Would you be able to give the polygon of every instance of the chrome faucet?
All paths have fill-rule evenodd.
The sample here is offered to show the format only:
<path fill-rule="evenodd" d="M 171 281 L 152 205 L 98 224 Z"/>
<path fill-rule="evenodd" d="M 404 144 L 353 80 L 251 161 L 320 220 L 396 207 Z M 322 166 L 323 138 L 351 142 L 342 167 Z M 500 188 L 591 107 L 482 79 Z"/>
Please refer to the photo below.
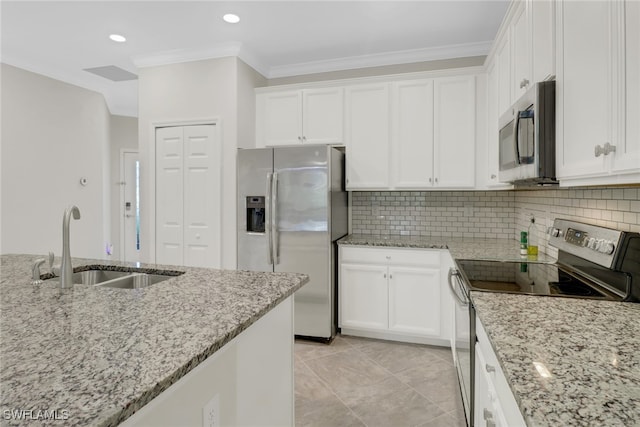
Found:
<path fill-rule="evenodd" d="M 63 240 L 62 257 L 60 279 L 60 288 L 71 288 L 73 285 L 72 274 L 73 276 L 73 271 L 70 253 L 70 247 L 69 243 L 70 237 L 70 230 L 69 232 L 71 215 L 73 213 L 73 218 L 77 220 L 80 219 L 80 212 L 77 206 L 69 206 L 65 211 L 63 218 Z"/>

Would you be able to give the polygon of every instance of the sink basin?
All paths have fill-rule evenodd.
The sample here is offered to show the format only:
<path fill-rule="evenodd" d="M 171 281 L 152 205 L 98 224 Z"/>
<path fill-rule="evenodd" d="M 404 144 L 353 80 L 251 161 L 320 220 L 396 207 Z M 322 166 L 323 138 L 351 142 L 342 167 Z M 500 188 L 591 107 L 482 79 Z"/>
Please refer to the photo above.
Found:
<path fill-rule="evenodd" d="M 72 279 L 74 284 L 96 285 L 97 284 L 115 279 L 124 277 L 129 276 L 133 273 L 129 272 L 113 271 L 102 270 L 86 270 L 88 271 L 77 272 L 73 274 Z"/>
<path fill-rule="evenodd" d="M 73 284 L 79 284 L 100 287 L 105 287 L 125 289 L 135 289 L 144 288 L 149 286 L 172 278 L 183 273 L 181 272 L 167 271 L 167 274 L 155 274 L 126 271 L 119 271 L 101 270 L 100 269 L 77 272 L 72 275 Z M 55 280 L 60 281 L 59 277 L 47 280 Z"/>
<path fill-rule="evenodd" d="M 170 279 L 175 276 L 160 275 L 156 274 L 134 273 L 130 273 L 129 275 L 104 282 L 95 285 L 101 287 L 107 287 L 125 289 L 137 289 L 142 288 Z"/>

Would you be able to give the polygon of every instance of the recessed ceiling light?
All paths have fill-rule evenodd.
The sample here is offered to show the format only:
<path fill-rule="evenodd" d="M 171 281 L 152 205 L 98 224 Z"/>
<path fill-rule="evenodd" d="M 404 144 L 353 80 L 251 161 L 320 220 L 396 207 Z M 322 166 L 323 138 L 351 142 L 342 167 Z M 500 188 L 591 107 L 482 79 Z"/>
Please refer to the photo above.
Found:
<path fill-rule="evenodd" d="M 234 24 L 239 22 L 240 20 L 239 16 L 234 14 L 226 14 L 222 17 L 225 22 Z"/>
<path fill-rule="evenodd" d="M 109 37 L 112 41 L 119 42 L 121 43 L 126 41 L 126 39 L 124 36 L 117 34 L 111 34 Z"/>

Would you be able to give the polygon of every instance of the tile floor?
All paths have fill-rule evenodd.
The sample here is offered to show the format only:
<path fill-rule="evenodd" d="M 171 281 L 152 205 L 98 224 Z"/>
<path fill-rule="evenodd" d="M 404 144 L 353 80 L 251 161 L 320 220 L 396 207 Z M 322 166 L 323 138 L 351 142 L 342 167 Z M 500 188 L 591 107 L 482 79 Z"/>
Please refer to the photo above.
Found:
<path fill-rule="evenodd" d="M 399 427 L 404 426 L 465 427 L 464 415 L 450 348 L 400 343 L 338 335 L 330 345 L 298 340 L 295 344 L 295 398 L 296 426 L 340 427 L 345 426 L 370 426 Z"/>

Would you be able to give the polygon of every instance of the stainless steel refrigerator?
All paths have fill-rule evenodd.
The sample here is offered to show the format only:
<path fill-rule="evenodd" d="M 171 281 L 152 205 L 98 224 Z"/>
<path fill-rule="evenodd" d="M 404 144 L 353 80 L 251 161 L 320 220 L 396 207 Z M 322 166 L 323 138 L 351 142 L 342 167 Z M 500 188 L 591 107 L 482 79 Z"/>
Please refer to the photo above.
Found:
<path fill-rule="evenodd" d="M 329 341 L 336 334 L 337 314 L 337 240 L 347 234 L 348 225 L 347 198 L 344 183 L 344 153 L 336 148 L 324 146 L 295 147 L 238 150 L 237 165 L 238 180 L 237 219 L 238 228 L 237 251 L 238 269 L 256 271 L 295 272 L 308 274 L 311 280 L 294 294 L 294 319 L 295 335 Z"/>

